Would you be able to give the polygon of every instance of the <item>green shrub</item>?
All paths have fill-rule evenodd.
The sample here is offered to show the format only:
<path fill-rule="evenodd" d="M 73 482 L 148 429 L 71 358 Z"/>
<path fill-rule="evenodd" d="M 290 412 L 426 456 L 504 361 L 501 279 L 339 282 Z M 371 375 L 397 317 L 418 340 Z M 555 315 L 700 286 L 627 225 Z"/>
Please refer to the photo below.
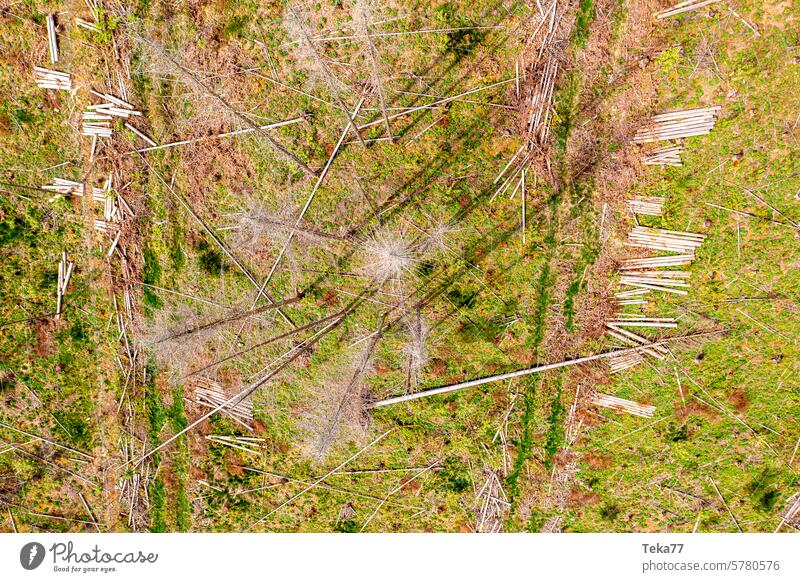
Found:
<path fill-rule="evenodd" d="M 615 502 L 610 502 L 603 505 L 600 509 L 599 513 L 602 518 L 608 521 L 615 521 L 621 512 L 620 506 Z"/>
<path fill-rule="evenodd" d="M 772 512 L 780 496 L 780 492 L 778 486 L 779 475 L 777 471 L 768 467 L 763 469 L 759 475 L 747 484 L 746 490 L 754 506 L 758 509 L 765 512 Z"/>
<path fill-rule="evenodd" d="M 468 489 L 470 485 L 469 477 L 464 469 L 463 462 L 459 459 L 455 457 L 447 457 L 443 463 L 442 470 L 437 474 L 445 489 L 457 493 L 461 493 Z"/>
<path fill-rule="evenodd" d="M 201 241 L 197 247 L 199 254 L 197 260 L 201 269 L 210 275 L 218 276 L 225 267 L 222 253 L 218 250 L 212 247 L 205 241 Z"/>
<path fill-rule="evenodd" d="M 358 532 L 358 526 L 354 520 L 346 520 L 337 522 L 334 528 L 334 531 L 340 533 L 354 533 Z"/>

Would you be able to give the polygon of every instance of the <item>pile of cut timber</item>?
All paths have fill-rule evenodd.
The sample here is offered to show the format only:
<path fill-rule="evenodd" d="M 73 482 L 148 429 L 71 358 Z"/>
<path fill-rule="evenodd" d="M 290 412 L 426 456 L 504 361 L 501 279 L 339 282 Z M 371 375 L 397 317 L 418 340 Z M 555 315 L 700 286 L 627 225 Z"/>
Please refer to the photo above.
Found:
<path fill-rule="evenodd" d="M 83 135 L 92 137 L 90 159 L 94 159 L 98 138 L 110 138 L 113 134 L 113 118 L 118 117 L 126 120 L 133 116 L 140 116 L 141 112 L 135 109 L 130 103 L 107 93 L 102 93 L 92 90 L 92 94 L 104 100 L 102 103 L 88 106 L 82 117 L 82 131 Z"/>
<path fill-rule="evenodd" d="M 617 321 L 606 323 L 607 334 L 621 343 L 622 347 L 634 347 L 641 348 L 640 351 L 624 353 L 618 356 L 609 357 L 609 363 L 612 373 L 616 373 L 628 368 L 635 366 L 643 361 L 643 354 L 649 355 L 658 359 L 663 359 L 668 352 L 667 348 L 659 344 L 654 344 L 649 339 L 632 332 L 627 329 Z"/>
<path fill-rule="evenodd" d="M 682 166 L 681 154 L 684 149 L 683 145 L 678 145 L 676 146 L 669 146 L 658 150 L 644 157 L 643 162 L 646 165 L 651 165 L 674 166 L 678 167 Z"/>
<path fill-rule="evenodd" d="M 264 442 L 266 439 L 255 437 L 235 437 L 224 435 L 207 435 L 206 439 L 216 443 L 249 453 L 257 455 L 260 454 L 260 443 Z"/>
<path fill-rule="evenodd" d="M 615 293 L 615 298 L 618 306 L 633 305 L 644 305 L 648 302 L 640 296 L 649 294 L 651 290 L 646 288 L 640 288 L 638 289 L 628 290 Z"/>
<path fill-rule="evenodd" d="M 627 240 L 624 244 L 628 246 L 680 253 L 693 253 L 695 249 L 700 247 L 706 235 L 697 233 L 650 228 L 641 226 L 637 226 L 630 233 Z"/>
<path fill-rule="evenodd" d="M 618 373 L 624 370 L 635 366 L 643 362 L 644 360 L 643 356 L 638 352 L 631 352 L 621 355 L 610 357 L 608 361 L 609 363 L 611 374 Z"/>
<path fill-rule="evenodd" d="M 663 19 L 681 14 L 689 11 L 693 11 L 720 1 L 721 0 L 685 0 L 667 9 L 654 14 L 657 19 Z"/>
<path fill-rule="evenodd" d="M 68 179 L 54 178 L 51 184 L 46 184 L 40 187 L 44 190 L 52 191 L 57 193 L 48 201 L 52 202 L 64 196 L 74 196 L 84 197 L 87 191 L 91 191 L 92 201 L 103 204 L 103 219 L 94 219 L 94 229 L 100 232 L 117 233 L 116 244 L 119 237 L 119 228 L 118 224 L 134 214 L 131 208 L 121 195 L 112 192 L 113 175 L 109 175 L 102 188 L 88 185 Z"/>
<path fill-rule="evenodd" d="M 679 295 L 689 295 L 685 289 L 691 286 L 686 280 L 690 275 L 690 271 L 672 271 L 642 270 L 640 271 L 622 271 L 620 279 L 620 284 L 633 287 L 637 289 L 641 289 L 671 293 Z"/>
<path fill-rule="evenodd" d="M 201 377 L 196 380 L 194 390 L 195 402 L 213 410 L 225 402 L 231 397 L 226 394 L 223 386 L 208 378 Z M 253 420 L 252 401 L 249 397 L 227 406 L 220 411 L 224 415 L 228 416 L 248 429 L 252 430 L 251 424 Z"/>
<path fill-rule="evenodd" d="M 113 132 L 111 122 L 113 116 L 110 115 L 88 110 L 83 113 L 82 120 L 82 134 L 86 136 L 90 136 L 94 138 L 103 137 L 111 137 Z"/>
<path fill-rule="evenodd" d="M 528 138 L 542 143 L 546 142 L 549 133 L 554 85 L 558 73 L 559 63 L 552 55 L 546 62 L 540 74 L 540 79 L 533 93 L 530 103 L 530 114 L 528 122 Z"/>
<path fill-rule="evenodd" d="M 592 398 L 592 402 L 595 406 L 604 407 L 642 417 L 651 418 L 655 410 L 655 406 L 640 404 L 632 401 L 619 398 L 609 395 L 600 393 L 596 393 Z"/>
<path fill-rule="evenodd" d="M 102 114 L 127 119 L 132 116 L 141 116 L 141 112 L 134 109 L 133 105 L 108 93 L 102 93 L 92 90 L 91 94 L 104 100 L 103 103 L 88 106 L 87 111 L 93 111 Z"/>
<path fill-rule="evenodd" d="M 646 317 L 633 314 L 621 314 L 617 320 L 608 322 L 608 326 L 627 327 L 645 327 L 668 328 L 676 328 L 678 324 L 674 318 L 658 318 Z"/>
<path fill-rule="evenodd" d="M 641 258 L 627 259 L 623 261 L 620 268 L 624 271 L 644 269 L 649 269 L 665 267 L 682 266 L 690 265 L 694 259 L 694 252 L 678 255 L 658 256 Z"/>
<path fill-rule="evenodd" d="M 43 185 L 41 189 L 57 192 L 57 194 L 48 201 L 52 202 L 63 196 L 68 196 L 73 195 L 82 197 L 85 195 L 86 187 L 84 184 L 70 180 L 59 178 L 54 178 L 52 184 Z M 106 196 L 106 192 L 103 188 L 91 187 L 93 201 L 105 203 Z"/>
<path fill-rule="evenodd" d="M 628 200 L 627 205 L 629 211 L 634 214 L 650 215 L 655 216 L 661 216 L 663 212 L 664 198 L 662 197 L 635 197 Z"/>
<path fill-rule="evenodd" d="M 716 119 L 721 108 L 715 105 L 711 107 L 664 113 L 651 117 L 644 126 L 637 131 L 633 139 L 634 143 L 646 143 L 665 140 L 672 140 L 701 135 L 708 135 L 715 125 Z"/>
<path fill-rule="evenodd" d="M 33 72 L 34 80 L 39 88 L 45 89 L 66 90 L 68 91 L 72 89 L 71 78 L 68 73 L 47 69 L 40 67 L 34 67 Z"/>
<path fill-rule="evenodd" d="M 72 262 L 67 263 L 66 251 L 63 251 L 61 260 L 58 267 L 57 292 L 57 302 L 55 319 L 60 319 L 63 308 L 63 301 L 74 267 L 74 263 Z"/>
<path fill-rule="evenodd" d="M 112 222 L 101 219 L 94 219 L 93 223 L 94 225 L 94 229 L 102 233 L 113 233 L 116 228 Z"/>
<path fill-rule="evenodd" d="M 51 62 L 53 64 L 57 63 L 59 59 L 58 46 L 56 35 L 54 15 L 49 13 L 46 18 L 46 22 L 48 37 L 49 50 Z"/>
<path fill-rule="evenodd" d="M 681 253 L 677 254 L 624 260 L 620 267 L 620 283 L 631 288 L 614 294 L 618 307 L 634 305 L 641 307 L 647 303 L 644 297 L 654 291 L 683 295 L 688 295 L 690 270 L 663 270 L 663 268 L 690 265 L 694 258 L 694 249 L 701 245 L 706 235 L 676 231 L 636 227 L 630 234 L 628 245 Z M 644 353 L 662 360 L 668 352 L 666 348 L 632 332 L 628 328 L 676 328 L 678 324 L 674 318 L 647 317 L 639 314 L 621 313 L 606 324 L 608 335 L 622 343 L 622 347 L 635 347 L 641 350 L 609 358 L 612 374 L 642 363 Z"/>
<path fill-rule="evenodd" d="M 102 189 L 104 193 L 104 221 L 108 223 L 121 223 L 128 215 L 132 216 L 133 214 L 130 208 L 121 196 L 117 195 L 112 192 L 113 178 L 113 173 L 106 180 Z"/>
<path fill-rule="evenodd" d="M 113 222 L 120 219 L 119 215 L 120 213 L 120 209 L 116 202 L 115 197 L 111 196 L 107 196 L 105 200 L 104 209 L 104 219 L 108 222 Z"/>
<path fill-rule="evenodd" d="M 679 255 L 650 257 L 638 259 L 628 259 L 623 262 L 619 271 L 621 276 L 620 283 L 633 288 L 615 293 L 615 298 L 619 306 L 630 305 L 642 305 L 647 304 L 643 297 L 653 291 L 659 291 L 681 295 L 689 294 L 685 289 L 690 286 L 687 280 L 690 276 L 690 271 L 674 270 L 660 270 L 665 267 L 684 266 L 690 264 L 694 258 L 693 252 Z"/>

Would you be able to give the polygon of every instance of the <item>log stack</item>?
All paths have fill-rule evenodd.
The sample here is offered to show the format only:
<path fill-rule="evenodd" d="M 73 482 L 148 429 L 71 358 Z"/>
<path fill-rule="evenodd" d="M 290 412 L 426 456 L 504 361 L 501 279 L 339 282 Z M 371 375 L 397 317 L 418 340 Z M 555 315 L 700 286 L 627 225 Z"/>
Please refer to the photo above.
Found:
<path fill-rule="evenodd" d="M 635 197 L 628 200 L 627 205 L 629 211 L 633 214 L 638 214 L 655 216 L 659 216 L 663 215 L 664 197 Z"/>
<path fill-rule="evenodd" d="M 648 143 L 660 141 L 681 139 L 693 136 L 706 135 L 710 133 L 716 123 L 716 119 L 721 109 L 719 106 L 663 113 L 653 116 L 636 133 L 633 139 L 633 143 Z"/>
<path fill-rule="evenodd" d="M 674 166 L 678 167 L 682 166 L 681 154 L 685 148 L 680 144 L 675 146 L 668 146 L 657 150 L 645 156 L 641 162 L 646 165 Z"/>
<path fill-rule="evenodd" d="M 195 402 L 205 407 L 214 409 L 221 405 L 231 397 L 226 394 L 224 387 L 218 383 L 208 378 L 200 377 L 195 381 L 194 392 Z M 250 398 L 246 398 L 223 408 L 220 412 L 242 425 L 249 430 L 252 430 L 253 412 L 252 401 Z"/>
<path fill-rule="evenodd" d="M 60 320 L 63 309 L 63 299 L 66 293 L 74 267 L 74 263 L 70 261 L 68 264 L 67 260 L 66 251 L 63 251 L 61 260 L 58 267 L 57 292 L 57 302 L 55 318 Z"/>
<path fill-rule="evenodd" d="M 619 411 L 646 418 L 651 418 L 656 410 L 655 406 L 636 403 L 636 402 L 601 393 L 596 393 L 592 398 L 592 404 L 596 406 L 608 408 Z"/>
<path fill-rule="evenodd" d="M 38 87 L 44 89 L 64 90 L 68 91 L 72 89 L 71 79 L 70 74 L 40 67 L 34 67 L 33 72 L 34 80 Z"/>

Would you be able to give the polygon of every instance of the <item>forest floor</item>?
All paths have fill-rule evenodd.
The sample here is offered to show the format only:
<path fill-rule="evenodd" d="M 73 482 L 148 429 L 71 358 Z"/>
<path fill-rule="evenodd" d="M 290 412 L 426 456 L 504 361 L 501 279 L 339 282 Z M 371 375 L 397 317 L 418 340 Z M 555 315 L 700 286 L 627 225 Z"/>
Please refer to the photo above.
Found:
<path fill-rule="evenodd" d="M 704 531 L 790 531 L 800 524 L 782 518 L 800 495 L 800 388 L 798 377 L 800 222 L 800 10 L 790 2 L 721 2 L 671 18 L 655 20 L 665 1 L 595 0 L 547 1 L 248 3 L 197 0 L 189 2 L 37 1 L 0 7 L 0 170 L 0 531 Z M 709 340 L 671 343 L 670 354 L 612 375 L 606 362 L 575 366 L 374 409 L 369 404 L 394 396 L 615 349 L 604 325 L 615 316 L 619 263 L 642 253 L 623 244 L 636 224 L 707 235 L 690 266 L 689 295 L 652 293 L 647 305 L 624 311 L 679 321 L 663 338 L 713 332 Z M 711 134 L 687 138 L 679 167 L 646 166 L 632 136 L 647 118 L 656 113 L 712 106 L 722 108 Z M 91 155 L 91 138 L 81 135 L 81 114 L 102 100 L 92 91 L 116 95 L 142 113 L 126 120 L 160 148 L 113 119 L 114 134 Z M 102 203 L 41 189 L 58 177 L 101 188 L 111 175 L 108 196 L 128 210 L 104 232 Z M 218 384 L 229 398 L 245 389 L 252 414 L 248 427 L 197 402 L 197 389 Z M 546 135 L 533 138 L 527 130 L 535 95 L 548 65 L 558 63 Z M 591 405 L 595 392 L 656 406 L 650 419 Z M 37 66 L 71 73 L 72 91 L 38 89 L 31 74 Z M 62 315 L 55 317 L 58 263 L 63 253 L 75 264 Z M 626 206 L 632 196 L 664 196 L 662 216 L 633 216 Z M 60 60 L 49 63 L 46 15 L 54 13 Z"/>

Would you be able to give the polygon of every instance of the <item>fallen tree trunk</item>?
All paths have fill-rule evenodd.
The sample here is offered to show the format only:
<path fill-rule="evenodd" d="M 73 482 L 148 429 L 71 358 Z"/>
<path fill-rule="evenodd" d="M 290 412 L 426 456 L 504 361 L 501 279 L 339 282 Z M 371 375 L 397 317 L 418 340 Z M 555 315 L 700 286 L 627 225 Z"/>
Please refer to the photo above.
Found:
<path fill-rule="evenodd" d="M 645 345 L 620 350 L 616 350 L 534 367 L 468 381 L 377 401 L 366 406 L 367 409 L 372 409 L 431 396 L 442 394 L 489 383 L 529 375 L 540 372 L 571 366 L 607 358 L 616 357 L 627 354 L 643 352 L 656 346 L 660 346 L 669 342 L 697 338 L 703 336 L 714 335 L 718 332 L 707 332 L 665 339 Z"/>

